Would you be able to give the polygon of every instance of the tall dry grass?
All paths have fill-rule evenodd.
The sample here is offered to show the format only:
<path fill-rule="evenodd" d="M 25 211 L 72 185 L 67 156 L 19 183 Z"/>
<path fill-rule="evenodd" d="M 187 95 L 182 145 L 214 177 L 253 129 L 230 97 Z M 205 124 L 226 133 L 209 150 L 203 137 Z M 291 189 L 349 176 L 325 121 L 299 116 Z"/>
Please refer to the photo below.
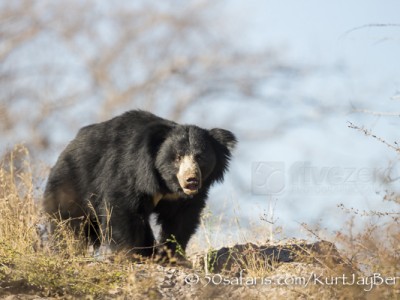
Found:
<path fill-rule="evenodd" d="M 39 199 L 35 199 L 34 186 L 28 152 L 23 146 L 18 146 L 3 157 L 0 164 L 0 294 L 37 294 L 42 296 L 71 295 L 129 295 L 133 296 L 138 293 L 144 293 L 153 286 L 151 280 L 137 284 L 136 272 L 131 262 L 123 261 L 122 257 L 114 256 L 113 261 L 101 262 L 97 261 L 82 248 L 82 244 L 67 226 L 59 226 L 57 242 L 60 243 L 55 247 L 55 251 L 41 245 L 42 241 L 38 233 L 38 224 L 44 224 L 45 220 L 41 215 L 38 203 Z"/>

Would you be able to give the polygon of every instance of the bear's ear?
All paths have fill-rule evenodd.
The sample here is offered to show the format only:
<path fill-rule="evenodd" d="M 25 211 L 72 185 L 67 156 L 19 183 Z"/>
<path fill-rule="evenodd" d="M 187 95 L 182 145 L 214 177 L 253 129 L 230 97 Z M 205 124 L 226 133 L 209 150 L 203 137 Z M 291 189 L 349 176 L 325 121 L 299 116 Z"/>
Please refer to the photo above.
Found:
<path fill-rule="evenodd" d="M 237 143 L 237 139 L 233 133 L 227 130 L 218 128 L 214 128 L 210 130 L 209 129 L 209 134 L 220 144 L 225 147 L 230 151 L 232 151 L 235 147 Z"/>

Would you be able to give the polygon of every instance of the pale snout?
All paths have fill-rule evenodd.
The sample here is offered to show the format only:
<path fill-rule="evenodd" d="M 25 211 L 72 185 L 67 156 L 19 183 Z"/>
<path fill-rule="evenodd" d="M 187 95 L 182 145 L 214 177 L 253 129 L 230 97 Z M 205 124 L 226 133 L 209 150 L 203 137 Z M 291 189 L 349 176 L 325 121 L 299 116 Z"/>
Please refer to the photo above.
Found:
<path fill-rule="evenodd" d="M 197 163 L 192 156 L 185 156 L 180 160 L 179 170 L 177 176 L 180 185 L 184 193 L 188 195 L 192 195 L 197 194 L 202 185 L 201 176 L 201 172 L 199 167 Z"/>

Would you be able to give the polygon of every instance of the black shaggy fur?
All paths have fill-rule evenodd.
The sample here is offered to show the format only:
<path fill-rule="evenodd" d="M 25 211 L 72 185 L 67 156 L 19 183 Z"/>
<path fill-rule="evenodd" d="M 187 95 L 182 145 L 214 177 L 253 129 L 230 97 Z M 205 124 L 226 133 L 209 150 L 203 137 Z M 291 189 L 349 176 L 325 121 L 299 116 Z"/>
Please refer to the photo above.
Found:
<path fill-rule="evenodd" d="M 178 243 L 183 250 L 198 226 L 201 212 L 204 207 L 210 186 L 217 181 L 222 181 L 236 140 L 231 132 L 221 129 L 206 130 L 192 125 L 182 125 L 166 120 L 144 111 L 129 111 L 106 122 L 95 124 L 82 128 L 62 153 L 50 173 L 44 196 L 44 210 L 54 218 L 65 220 L 69 219 L 73 228 L 78 231 L 85 220 L 89 222 L 91 230 L 87 230 L 87 238 L 97 246 L 106 242 L 99 239 L 99 232 L 109 232 L 110 238 L 106 243 L 114 250 L 124 249 L 146 256 L 153 254 L 155 239 L 149 223 L 150 214 L 155 213 L 161 228 L 160 243 L 165 244 L 174 254 Z M 199 169 L 202 185 L 195 194 L 189 195 L 184 192 L 177 178 L 179 170 L 179 159 L 185 155 L 191 155 Z M 153 202 L 158 194 L 161 201 Z"/>

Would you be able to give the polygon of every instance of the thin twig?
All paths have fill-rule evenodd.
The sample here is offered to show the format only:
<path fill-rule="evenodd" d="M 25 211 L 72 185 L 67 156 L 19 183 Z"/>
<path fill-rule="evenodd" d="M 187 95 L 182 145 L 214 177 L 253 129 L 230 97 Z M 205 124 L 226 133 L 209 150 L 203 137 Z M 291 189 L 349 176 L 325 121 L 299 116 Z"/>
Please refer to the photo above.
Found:
<path fill-rule="evenodd" d="M 358 112 L 368 114 L 379 116 L 396 116 L 400 117 L 400 112 L 383 112 L 373 111 L 362 109 L 353 109 L 353 112 Z"/>
<path fill-rule="evenodd" d="M 382 143 L 386 145 L 390 148 L 395 150 L 395 151 L 400 153 L 400 147 L 398 147 L 394 146 L 381 138 L 377 136 L 367 129 L 363 127 L 358 127 L 360 126 L 355 125 L 349 121 L 348 120 L 349 125 L 347 126 L 350 128 L 355 129 L 364 133 L 365 135 L 370 136 L 374 138 Z M 397 145 L 397 142 L 394 143 Z"/>
<path fill-rule="evenodd" d="M 347 31 L 341 35 L 341 38 L 343 38 L 349 34 L 355 31 L 371 27 L 400 27 L 400 24 L 394 23 L 370 23 L 372 24 L 367 24 L 353 28 Z"/>

